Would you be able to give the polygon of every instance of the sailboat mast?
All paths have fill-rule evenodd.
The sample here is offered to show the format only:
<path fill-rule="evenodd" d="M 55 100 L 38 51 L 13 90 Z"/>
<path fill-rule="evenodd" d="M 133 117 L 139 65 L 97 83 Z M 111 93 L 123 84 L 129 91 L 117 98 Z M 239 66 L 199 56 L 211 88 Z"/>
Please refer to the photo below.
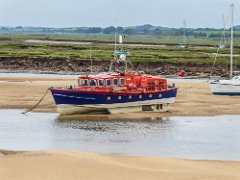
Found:
<path fill-rule="evenodd" d="M 184 19 L 183 22 L 184 27 L 182 28 L 184 28 L 183 37 L 183 45 L 186 46 L 186 19 Z"/>
<path fill-rule="evenodd" d="M 232 78 L 233 74 L 233 43 L 234 39 L 233 34 L 234 18 L 234 4 L 231 4 L 231 14 L 232 12 L 231 17 L 231 39 L 230 52 L 231 50 L 230 54 L 231 52 L 230 57 L 230 78 Z"/>
<path fill-rule="evenodd" d="M 224 44 L 222 45 L 226 46 L 227 42 L 226 44 L 226 27 L 225 16 L 224 15 L 222 16 L 223 20 L 223 32 Z"/>

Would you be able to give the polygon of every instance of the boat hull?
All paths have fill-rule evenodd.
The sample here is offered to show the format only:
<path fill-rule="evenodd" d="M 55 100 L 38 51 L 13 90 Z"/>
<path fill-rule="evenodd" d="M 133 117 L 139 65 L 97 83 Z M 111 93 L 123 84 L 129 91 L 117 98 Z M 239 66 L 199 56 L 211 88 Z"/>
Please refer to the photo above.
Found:
<path fill-rule="evenodd" d="M 174 103 L 177 93 L 177 89 L 176 88 L 168 90 L 148 93 L 145 92 L 137 93 L 110 92 L 84 91 L 65 90 L 59 89 L 51 89 L 53 96 L 57 106 L 58 111 L 61 115 L 76 114 L 83 114 L 90 111 L 101 110 L 106 110 L 110 113 L 114 114 L 116 113 L 120 113 L 135 112 L 142 111 L 144 106 L 164 104 L 170 104 Z"/>
<path fill-rule="evenodd" d="M 213 94 L 220 95 L 240 95 L 240 86 L 236 85 L 227 84 L 211 83 L 209 85 Z"/>

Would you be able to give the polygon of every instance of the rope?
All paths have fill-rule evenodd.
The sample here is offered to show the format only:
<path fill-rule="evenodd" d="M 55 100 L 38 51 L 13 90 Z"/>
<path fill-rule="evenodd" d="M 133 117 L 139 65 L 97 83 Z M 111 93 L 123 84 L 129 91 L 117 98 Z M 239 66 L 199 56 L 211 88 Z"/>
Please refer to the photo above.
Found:
<path fill-rule="evenodd" d="M 42 101 L 47 94 L 50 89 L 49 87 L 47 90 L 41 98 L 37 103 L 36 105 L 35 105 L 31 108 L 27 110 L 24 110 L 26 111 L 21 114 L 26 114 L 30 112 L 36 108 L 38 107 L 38 106 Z"/>

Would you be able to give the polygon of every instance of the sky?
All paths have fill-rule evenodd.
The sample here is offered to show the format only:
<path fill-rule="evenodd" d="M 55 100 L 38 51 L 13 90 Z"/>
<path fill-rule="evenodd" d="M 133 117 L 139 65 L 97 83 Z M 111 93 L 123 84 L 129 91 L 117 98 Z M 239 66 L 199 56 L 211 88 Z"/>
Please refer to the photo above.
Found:
<path fill-rule="evenodd" d="M 158 26 L 179 28 L 183 26 L 183 20 L 186 19 L 187 27 L 195 28 L 202 27 L 208 27 L 223 28 L 223 23 L 222 16 L 225 15 L 225 17 L 229 16 L 229 9 L 231 2 L 235 3 L 236 14 L 235 15 L 235 24 L 240 24 L 240 0 L 0 0 L 0 25 L 11 26 L 30 26 L 53 27 L 100 27 L 117 26 L 130 26 L 146 24 L 150 24 Z"/>

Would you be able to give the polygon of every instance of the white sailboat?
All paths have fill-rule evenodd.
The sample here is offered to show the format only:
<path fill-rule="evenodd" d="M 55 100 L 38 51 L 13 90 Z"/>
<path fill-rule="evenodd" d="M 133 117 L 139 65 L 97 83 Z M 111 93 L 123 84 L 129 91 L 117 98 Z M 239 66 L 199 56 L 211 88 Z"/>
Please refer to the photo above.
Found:
<path fill-rule="evenodd" d="M 222 95 L 240 95 L 240 76 L 233 76 L 233 46 L 234 38 L 233 33 L 234 15 L 234 4 L 231 4 L 232 14 L 231 13 L 232 18 L 231 33 L 231 38 L 230 62 L 230 79 L 226 80 L 216 80 L 209 83 L 209 85 L 213 94 Z"/>

